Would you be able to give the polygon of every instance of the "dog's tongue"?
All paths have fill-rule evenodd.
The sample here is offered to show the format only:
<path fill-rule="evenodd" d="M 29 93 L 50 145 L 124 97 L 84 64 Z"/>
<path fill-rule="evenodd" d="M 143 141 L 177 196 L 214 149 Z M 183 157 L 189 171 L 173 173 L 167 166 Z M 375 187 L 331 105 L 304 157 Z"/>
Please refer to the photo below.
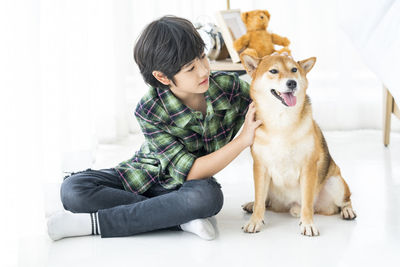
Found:
<path fill-rule="evenodd" d="M 292 94 L 294 93 L 282 93 L 281 95 L 283 98 L 285 102 L 288 106 L 295 106 L 296 104 L 296 97 Z"/>

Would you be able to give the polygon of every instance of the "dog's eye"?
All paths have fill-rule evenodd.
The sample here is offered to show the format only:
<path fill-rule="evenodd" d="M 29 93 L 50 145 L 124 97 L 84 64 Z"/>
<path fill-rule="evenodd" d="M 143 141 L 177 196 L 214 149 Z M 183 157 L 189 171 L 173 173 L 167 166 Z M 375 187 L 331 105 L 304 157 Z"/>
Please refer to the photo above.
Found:
<path fill-rule="evenodd" d="M 297 72 L 297 68 L 292 68 L 291 71 L 293 72 Z"/>
<path fill-rule="evenodd" d="M 268 71 L 273 74 L 277 74 L 278 72 L 279 71 L 275 69 L 272 69 Z"/>

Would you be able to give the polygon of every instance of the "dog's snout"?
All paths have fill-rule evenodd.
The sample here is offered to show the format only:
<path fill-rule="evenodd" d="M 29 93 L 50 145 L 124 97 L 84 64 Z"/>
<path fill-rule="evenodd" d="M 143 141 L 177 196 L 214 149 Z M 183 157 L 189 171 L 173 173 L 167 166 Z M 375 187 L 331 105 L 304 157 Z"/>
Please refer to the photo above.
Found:
<path fill-rule="evenodd" d="M 292 90 L 296 88 L 297 86 L 297 82 L 294 80 L 288 80 L 286 84 L 288 88 Z"/>

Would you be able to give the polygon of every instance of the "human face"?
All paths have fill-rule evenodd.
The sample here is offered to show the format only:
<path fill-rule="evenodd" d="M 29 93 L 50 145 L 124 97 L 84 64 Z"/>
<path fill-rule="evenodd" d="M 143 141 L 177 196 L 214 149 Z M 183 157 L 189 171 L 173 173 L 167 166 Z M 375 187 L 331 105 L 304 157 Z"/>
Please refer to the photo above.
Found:
<path fill-rule="evenodd" d="M 183 66 L 179 72 L 174 76 L 175 83 L 171 82 L 170 87 L 171 91 L 181 96 L 181 97 L 190 96 L 194 94 L 202 94 L 207 91 L 209 86 L 209 82 L 210 68 L 208 60 L 204 52 L 200 57 L 196 57 L 195 59 Z"/>

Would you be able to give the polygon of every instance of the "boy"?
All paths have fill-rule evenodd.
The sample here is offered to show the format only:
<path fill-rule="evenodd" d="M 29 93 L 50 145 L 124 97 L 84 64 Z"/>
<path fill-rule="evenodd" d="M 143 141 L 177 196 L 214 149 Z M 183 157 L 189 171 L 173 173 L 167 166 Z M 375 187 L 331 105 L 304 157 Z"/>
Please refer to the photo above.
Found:
<path fill-rule="evenodd" d="M 75 173 L 65 179 L 61 187 L 61 200 L 66 210 L 60 211 L 50 216 L 47 223 L 49 235 L 54 241 L 68 236 L 99 235 L 106 237 L 115 237 L 128 236 L 159 229 L 178 229 L 193 233 L 206 240 L 212 240 L 215 235 L 214 228 L 207 218 L 215 215 L 222 209 L 223 197 L 220 186 L 212 176 L 227 166 L 240 152 L 253 143 L 255 129 L 260 125 L 262 121 L 255 121 L 255 108 L 250 102 L 248 84 L 242 81 L 235 74 L 218 73 L 210 74 L 210 67 L 204 52 L 204 43 L 192 24 L 184 19 L 171 16 L 166 16 L 149 24 L 143 31 L 134 48 L 134 58 L 146 83 L 150 85 L 150 89 L 137 106 L 135 114 L 146 140 L 134 157 L 111 169 L 91 170 Z M 237 138 L 233 138 L 244 123 L 243 129 Z"/>

